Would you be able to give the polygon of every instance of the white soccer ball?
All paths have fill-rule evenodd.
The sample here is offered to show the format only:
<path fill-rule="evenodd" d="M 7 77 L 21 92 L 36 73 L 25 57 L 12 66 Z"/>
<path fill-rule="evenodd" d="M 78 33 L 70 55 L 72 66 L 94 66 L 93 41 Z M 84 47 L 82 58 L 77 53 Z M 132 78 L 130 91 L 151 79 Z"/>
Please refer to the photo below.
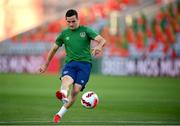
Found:
<path fill-rule="evenodd" d="M 81 103 L 83 106 L 83 107 L 91 109 L 96 107 L 99 102 L 99 99 L 96 93 L 92 91 L 89 91 L 83 94 L 81 99 Z"/>

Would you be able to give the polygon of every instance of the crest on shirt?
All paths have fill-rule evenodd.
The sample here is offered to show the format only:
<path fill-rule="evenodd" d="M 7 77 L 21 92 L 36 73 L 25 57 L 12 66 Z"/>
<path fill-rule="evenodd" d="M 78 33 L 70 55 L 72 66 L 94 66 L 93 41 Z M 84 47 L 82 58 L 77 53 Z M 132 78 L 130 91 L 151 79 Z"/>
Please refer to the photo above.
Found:
<path fill-rule="evenodd" d="M 83 38 L 87 35 L 86 34 L 85 32 L 81 32 L 80 35 L 81 38 Z"/>

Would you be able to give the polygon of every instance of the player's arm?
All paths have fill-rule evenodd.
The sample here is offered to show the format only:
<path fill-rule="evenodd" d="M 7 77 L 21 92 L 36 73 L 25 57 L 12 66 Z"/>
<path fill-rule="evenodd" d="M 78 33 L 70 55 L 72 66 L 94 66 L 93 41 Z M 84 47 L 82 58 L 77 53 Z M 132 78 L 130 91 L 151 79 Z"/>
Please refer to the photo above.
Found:
<path fill-rule="evenodd" d="M 94 56 L 101 53 L 103 49 L 104 45 L 105 47 L 106 41 L 101 35 L 97 35 L 94 39 L 98 44 L 96 45 L 92 51 L 92 55 Z"/>
<path fill-rule="evenodd" d="M 59 47 L 56 43 L 54 43 L 49 52 L 46 60 L 45 64 L 43 64 L 39 69 L 40 74 L 41 73 L 45 72 L 50 62 L 55 54 Z"/>

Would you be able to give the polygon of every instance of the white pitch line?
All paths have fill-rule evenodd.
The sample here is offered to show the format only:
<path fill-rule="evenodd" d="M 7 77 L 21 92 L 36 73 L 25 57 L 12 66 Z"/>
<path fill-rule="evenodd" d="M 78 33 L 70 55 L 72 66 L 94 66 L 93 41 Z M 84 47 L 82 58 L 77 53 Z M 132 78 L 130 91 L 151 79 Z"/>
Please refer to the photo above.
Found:
<path fill-rule="evenodd" d="M 79 124 L 83 124 L 94 125 L 98 124 L 101 125 L 106 124 L 108 125 L 113 124 L 117 125 L 116 124 L 141 124 L 148 125 L 146 124 L 156 125 L 160 125 L 164 124 L 164 125 L 168 124 L 171 125 L 176 124 L 180 124 L 179 120 L 178 122 L 176 121 L 117 121 L 119 120 L 115 121 L 106 121 L 108 120 L 104 121 L 92 121 L 94 120 L 90 121 L 90 120 L 88 121 L 63 121 L 59 123 L 66 124 L 75 124 L 73 125 Z M 6 124 L 6 125 L 10 124 L 8 125 L 13 124 L 32 124 L 30 123 L 37 124 L 50 124 L 52 123 L 53 125 L 53 121 L 45 121 L 41 120 L 37 121 L 26 121 L 22 120 L 24 121 L 0 121 L 0 125 Z"/>

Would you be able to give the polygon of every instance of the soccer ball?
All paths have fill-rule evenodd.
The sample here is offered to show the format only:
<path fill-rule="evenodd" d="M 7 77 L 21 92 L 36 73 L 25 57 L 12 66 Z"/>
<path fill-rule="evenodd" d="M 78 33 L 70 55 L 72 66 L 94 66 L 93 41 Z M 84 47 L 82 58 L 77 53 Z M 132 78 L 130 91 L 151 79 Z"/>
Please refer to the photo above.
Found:
<path fill-rule="evenodd" d="M 96 93 L 92 91 L 89 91 L 87 92 L 82 95 L 81 102 L 82 106 L 89 109 L 95 108 L 99 102 L 99 101 L 98 97 Z"/>

